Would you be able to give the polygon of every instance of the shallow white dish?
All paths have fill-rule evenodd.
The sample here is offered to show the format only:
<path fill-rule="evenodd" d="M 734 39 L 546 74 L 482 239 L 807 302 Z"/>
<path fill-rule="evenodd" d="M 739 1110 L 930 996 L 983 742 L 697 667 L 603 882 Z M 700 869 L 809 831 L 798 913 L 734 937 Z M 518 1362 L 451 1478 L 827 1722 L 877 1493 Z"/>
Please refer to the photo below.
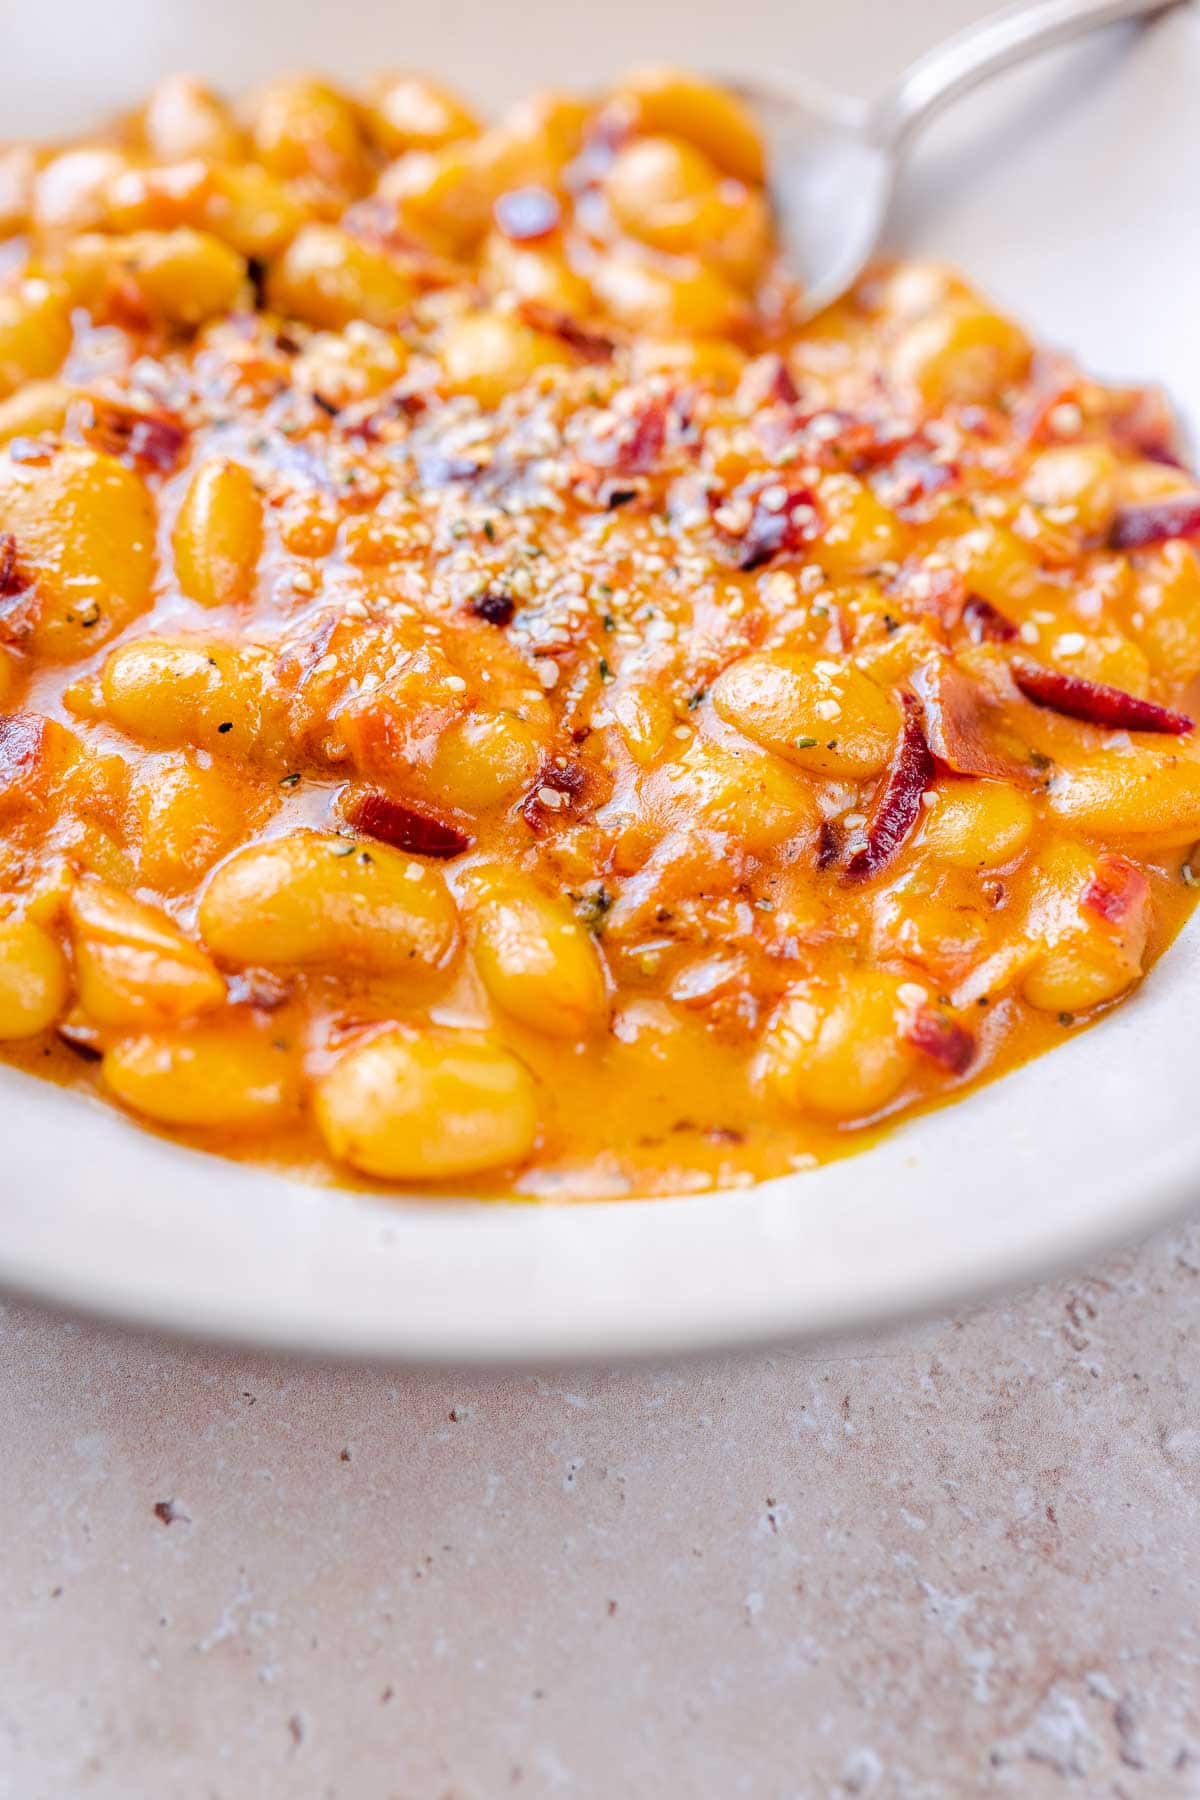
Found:
<path fill-rule="evenodd" d="M 384 1201 L 300 1186 L 161 1142 L 106 1108 L 0 1070 L 0 1283 L 60 1302 L 142 1323 L 317 1352 L 453 1361 L 561 1360 L 711 1348 L 864 1324 L 1037 1272 L 1150 1225 L 1200 1192 L 1200 1109 L 1193 1100 L 1194 1008 L 1200 993 L 1200 927 L 1190 929 L 1135 998 L 1100 1026 L 968 1101 L 902 1129 L 867 1155 L 750 1190 L 675 1201 L 544 1207 Z M 1200 21 L 1191 7 L 1140 38 L 1072 54 L 962 108 L 928 141 L 897 219 L 897 241 L 959 262 L 986 290 L 1101 373 L 1164 380 L 1191 420 L 1200 419 L 1200 347 L 1194 331 L 1199 214 L 1192 102 L 1200 83 Z M 131 101 L 162 68 L 184 65 L 227 78 L 306 57 L 352 75 L 378 60 L 424 65 L 467 78 L 490 61 L 506 70 L 505 95 L 536 80 L 595 81 L 592 46 L 545 60 L 551 7 L 482 8 L 453 46 L 412 18 L 385 27 L 370 5 L 307 22 L 300 53 L 281 3 L 252 13 L 232 39 L 235 5 L 156 7 L 149 38 L 144 9 L 134 0 L 106 8 L 101 56 L 58 73 L 54 46 L 94 35 L 91 10 L 59 4 L 31 23 L 12 131 L 61 128 L 69 113 Z M 599 61 L 611 68 L 684 44 L 693 63 L 731 67 L 724 14 L 662 0 L 647 23 L 617 7 Z M 924 35 L 864 0 L 852 7 L 838 77 L 855 86 L 853 14 L 863 43 L 862 89 L 931 34 L 983 10 L 962 0 L 932 8 Z M 782 79 L 778 27 L 751 16 L 734 73 Z M 783 49 L 812 74 L 819 12 L 798 8 Z"/>

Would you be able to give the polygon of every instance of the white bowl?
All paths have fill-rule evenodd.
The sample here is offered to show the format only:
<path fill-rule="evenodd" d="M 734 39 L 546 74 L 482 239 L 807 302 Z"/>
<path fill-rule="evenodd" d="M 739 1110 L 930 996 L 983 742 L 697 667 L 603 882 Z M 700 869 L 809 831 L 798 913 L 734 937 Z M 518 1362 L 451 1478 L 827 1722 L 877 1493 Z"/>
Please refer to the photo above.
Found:
<path fill-rule="evenodd" d="M 1200 993 L 1200 930 L 1189 929 L 1133 1000 L 1095 1029 L 961 1104 L 902 1128 L 866 1155 L 749 1190 L 675 1201 L 540 1207 L 391 1201 L 300 1186 L 155 1139 L 112 1110 L 8 1071 L 0 1072 L 3 1155 L 0 1278 L 9 1287 L 136 1322 L 317 1352 L 465 1362 L 551 1360 L 710 1348 L 854 1326 L 1037 1272 L 1153 1224 L 1200 1188 L 1200 1109 L 1194 1100 L 1194 1005 Z M 1200 24 L 1191 8 L 1139 38 L 1076 53 L 961 108 L 924 151 L 899 217 L 901 242 L 954 259 L 1045 337 L 1073 348 L 1103 374 L 1164 379 L 1192 417 L 1200 417 L 1200 352 L 1195 331 L 1196 160 L 1191 108 L 1200 85 Z M 380 60 L 443 68 L 462 79 L 503 68 L 503 98 L 535 80 L 594 82 L 602 70 L 685 46 L 697 65 L 730 66 L 724 14 L 666 0 L 642 19 L 630 0 L 608 13 L 603 45 L 574 48 L 557 7 L 482 8 L 461 31 L 381 12 L 310 9 L 296 27 L 284 6 L 143 7 L 109 3 L 98 33 L 93 9 L 47 5 L 28 16 L 6 129 L 53 129 L 71 122 L 60 109 L 129 102 L 162 68 L 185 65 L 229 79 L 306 59 L 354 74 Z M 825 18 L 831 69 L 853 87 L 857 41 L 863 87 L 918 46 L 913 24 L 865 0 L 837 11 L 797 9 L 783 46 L 767 10 L 746 20 L 736 73 L 778 80 L 790 57 L 811 76 L 819 65 L 801 52 Z M 937 10 L 943 28 L 980 9 L 944 2 Z M 63 41 L 89 48 L 59 68 Z"/>

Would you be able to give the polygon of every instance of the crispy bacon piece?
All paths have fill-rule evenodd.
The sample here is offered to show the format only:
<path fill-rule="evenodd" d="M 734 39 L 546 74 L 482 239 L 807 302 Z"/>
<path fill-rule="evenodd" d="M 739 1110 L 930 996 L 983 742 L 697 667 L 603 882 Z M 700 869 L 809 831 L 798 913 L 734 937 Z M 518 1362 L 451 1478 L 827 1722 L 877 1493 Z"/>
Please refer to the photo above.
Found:
<path fill-rule="evenodd" d="M 93 446 L 142 468 L 167 473 L 176 465 L 187 441 L 188 433 L 181 421 L 167 411 L 143 412 L 106 399 L 92 402 L 92 418 L 83 431 Z"/>
<path fill-rule="evenodd" d="M 1077 719 L 1104 727 L 1176 735 L 1190 734 L 1194 727 L 1191 717 L 1118 689 L 1016 658 L 1011 665 L 1014 681 L 1022 693 L 1036 704 Z"/>
<path fill-rule="evenodd" d="M 963 1075 L 974 1061 L 977 1047 L 974 1037 L 964 1026 L 929 1007 L 920 1007 L 913 1015 L 902 1034 L 906 1041 L 954 1075 Z"/>
<path fill-rule="evenodd" d="M 956 774 L 1027 782 L 1034 773 L 1030 765 L 1004 746 L 996 732 L 987 697 L 979 685 L 947 659 L 929 663 L 914 673 L 913 683 L 924 710 L 926 739 L 935 758 Z"/>
<path fill-rule="evenodd" d="M 372 789 L 354 794 L 343 807 L 344 817 L 355 830 L 398 849 L 417 855 L 446 859 L 460 855 L 471 846 L 473 839 L 458 827 L 421 811 L 378 790 Z"/>
<path fill-rule="evenodd" d="M 519 307 L 520 316 L 530 327 L 547 335 L 556 337 L 586 362 L 603 363 L 611 360 L 615 351 L 614 341 L 602 333 L 582 326 L 568 314 L 536 300 L 524 300 Z"/>
<path fill-rule="evenodd" d="M 970 595 L 963 606 L 962 620 L 973 642 L 1007 642 L 1016 639 L 1019 634 L 1017 626 L 988 601 L 977 595 Z"/>
<path fill-rule="evenodd" d="M 1110 532 L 1109 543 L 1111 548 L 1124 550 L 1137 549 L 1180 538 L 1200 538 L 1200 494 L 1191 493 L 1168 496 L 1158 500 L 1128 505 L 1117 510 Z"/>
<path fill-rule="evenodd" d="M 746 572 L 755 570 L 782 554 L 796 555 L 818 535 L 820 521 L 814 493 L 809 488 L 785 489 L 772 483 L 755 498 L 748 526 L 736 542 L 736 560 L 738 568 Z"/>
<path fill-rule="evenodd" d="M 561 211 L 557 197 L 543 185 L 528 185 L 509 190 L 499 196 L 493 208 L 493 214 L 497 227 L 505 237 L 515 242 L 531 242 L 550 236 L 560 223 Z"/>
<path fill-rule="evenodd" d="M 1149 884 L 1144 874 L 1123 855 L 1107 853 L 1099 858 L 1098 871 L 1088 884 L 1081 898 L 1081 905 L 1119 930 L 1127 926 L 1148 906 L 1150 898 Z"/>
<path fill-rule="evenodd" d="M 899 850 L 920 815 L 923 795 L 933 783 L 935 774 L 934 761 L 922 727 L 917 703 L 906 695 L 904 721 L 900 739 L 891 765 L 876 795 L 868 822 L 866 845 L 851 857 L 847 865 L 847 876 L 856 880 L 869 878 L 880 872 Z"/>

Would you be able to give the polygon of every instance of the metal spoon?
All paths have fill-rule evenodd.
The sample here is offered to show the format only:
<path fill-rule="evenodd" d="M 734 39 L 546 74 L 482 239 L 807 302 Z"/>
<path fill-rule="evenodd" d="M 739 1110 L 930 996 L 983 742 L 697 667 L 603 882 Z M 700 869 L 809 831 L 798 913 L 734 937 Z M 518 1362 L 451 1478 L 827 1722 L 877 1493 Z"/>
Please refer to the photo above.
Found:
<path fill-rule="evenodd" d="M 806 310 L 811 315 L 836 299 L 853 283 L 876 248 L 907 153 L 920 127 L 950 103 L 993 75 L 1103 26 L 1164 12 L 1181 0 L 1038 0 L 970 26 L 919 58 L 881 99 L 871 102 L 802 87 L 785 95 L 746 85 L 739 90 L 759 117 L 771 141 L 775 168 L 774 197 L 779 227 L 792 269 L 802 280 Z"/>

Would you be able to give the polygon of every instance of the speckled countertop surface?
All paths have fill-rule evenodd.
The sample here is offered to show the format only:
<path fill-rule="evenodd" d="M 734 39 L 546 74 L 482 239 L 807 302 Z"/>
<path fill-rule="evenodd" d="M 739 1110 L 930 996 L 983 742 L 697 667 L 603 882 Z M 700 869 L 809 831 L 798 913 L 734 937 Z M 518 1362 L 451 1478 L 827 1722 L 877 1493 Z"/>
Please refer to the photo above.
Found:
<path fill-rule="evenodd" d="M 954 1799 L 976 1795 L 1157 1800 L 1200 1793 L 1200 1223 L 1009 1300 L 865 1341 L 668 1368 L 492 1378 L 319 1368 L 151 1341 L 6 1305 L 0 1347 L 0 1797 L 9 1800 L 491 1800 L 500 1795 Z"/>

